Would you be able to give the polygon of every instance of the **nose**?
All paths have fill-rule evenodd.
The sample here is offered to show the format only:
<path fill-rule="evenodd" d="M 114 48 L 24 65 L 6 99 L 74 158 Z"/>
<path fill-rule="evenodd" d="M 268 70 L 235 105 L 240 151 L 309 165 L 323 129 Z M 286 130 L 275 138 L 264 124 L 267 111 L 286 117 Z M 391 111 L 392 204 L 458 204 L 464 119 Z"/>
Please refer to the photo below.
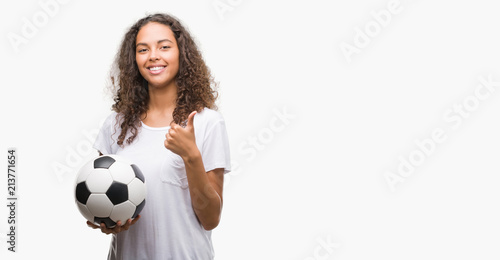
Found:
<path fill-rule="evenodd" d="M 149 60 L 152 61 L 160 60 L 159 59 L 159 57 L 156 50 L 152 49 L 150 52 Z"/>

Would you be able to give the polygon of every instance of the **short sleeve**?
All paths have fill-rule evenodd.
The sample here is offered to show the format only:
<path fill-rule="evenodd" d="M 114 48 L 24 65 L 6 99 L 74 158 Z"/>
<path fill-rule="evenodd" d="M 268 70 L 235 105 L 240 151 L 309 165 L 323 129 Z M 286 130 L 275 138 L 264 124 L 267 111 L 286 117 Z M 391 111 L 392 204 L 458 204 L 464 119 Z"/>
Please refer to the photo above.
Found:
<path fill-rule="evenodd" d="M 103 154 L 112 154 L 116 153 L 116 143 L 113 139 L 114 132 L 113 129 L 115 124 L 116 118 L 116 111 L 107 117 L 102 126 L 97 136 L 93 146 L 94 148 Z"/>
<path fill-rule="evenodd" d="M 208 127 L 205 135 L 201 153 L 205 169 L 207 172 L 218 168 L 224 168 L 224 174 L 231 172 L 230 151 L 228 137 L 225 122 L 221 115 L 219 116 L 213 124 Z"/>

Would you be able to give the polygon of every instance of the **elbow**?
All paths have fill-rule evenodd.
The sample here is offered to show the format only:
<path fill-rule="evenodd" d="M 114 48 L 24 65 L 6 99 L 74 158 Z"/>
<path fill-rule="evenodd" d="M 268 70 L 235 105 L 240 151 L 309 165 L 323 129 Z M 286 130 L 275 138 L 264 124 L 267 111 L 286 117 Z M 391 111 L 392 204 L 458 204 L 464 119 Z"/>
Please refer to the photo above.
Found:
<path fill-rule="evenodd" d="M 210 231 L 216 228 L 218 225 L 220 221 L 217 219 L 218 220 L 208 221 L 206 223 L 202 223 L 202 226 L 206 231 Z"/>

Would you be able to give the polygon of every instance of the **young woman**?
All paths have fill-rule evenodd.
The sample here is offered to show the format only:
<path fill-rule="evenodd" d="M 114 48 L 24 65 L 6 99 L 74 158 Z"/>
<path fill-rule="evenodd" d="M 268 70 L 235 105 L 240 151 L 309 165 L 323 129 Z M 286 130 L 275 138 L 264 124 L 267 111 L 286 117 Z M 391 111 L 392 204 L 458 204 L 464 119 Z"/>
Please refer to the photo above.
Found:
<path fill-rule="evenodd" d="M 108 259 L 198 259 L 213 259 L 214 255 L 210 232 L 219 224 L 222 206 L 223 175 L 230 171 L 229 147 L 224 119 L 214 105 L 217 94 L 213 88 L 213 79 L 196 45 L 188 32 L 177 19 L 165 14 L 154 14 L 141 19 L 126 33 L 116 60 L 118 75 L 111 80 L 116 87 L 112 114 L 108 117 L 102 127 L 94 145 L 100 154 L 116 154 L 126 158 L 139 167 L 145 176 L 147 188 L 146 204 L 139 217 L 117 225 L 112 229 L 86 222 L 89 226 L 108 234 L 113 234 Z"/>

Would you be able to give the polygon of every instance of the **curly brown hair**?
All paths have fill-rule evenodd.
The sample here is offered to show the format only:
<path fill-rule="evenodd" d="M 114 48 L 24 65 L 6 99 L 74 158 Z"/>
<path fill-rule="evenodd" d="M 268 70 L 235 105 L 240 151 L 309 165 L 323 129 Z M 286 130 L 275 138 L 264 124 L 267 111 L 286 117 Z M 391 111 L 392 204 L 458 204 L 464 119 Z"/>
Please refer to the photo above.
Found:
<path fill-rule="evenodd" d="M 144 17 L 136 22 L 125 35 L 115 59 L 111 73 L 111 83 L 113 87 L 114 103 L 111 108 L 117 112 L 117 122 L 120 121 L 121 132 L 116 143 L 122 147 L 129 130 L 131 135 L 125 140 L 127 144 L 132 143 L 138 133 L 138 129 L 141 125 L 141 115 L 147 113 L 149 101 L 148 82 L 141 76 L 136 60 L 136 38 L 139 31 L 142 27 L 151 22 L 160 23 L 169 26 L 175 37 L 179 50 L 179 70 L 175 78 L 177 89 L 176 107 L 173 112 L 173 119 L 175 123 L 182 124 L 191 112 L 195 110 L 199 112 L 205 107 L 216 109 L 215 101 L 218 95 L 215 82 L 196 44 L 186 28 L 176 18 L 167 14 L 158 13 Z"/>

